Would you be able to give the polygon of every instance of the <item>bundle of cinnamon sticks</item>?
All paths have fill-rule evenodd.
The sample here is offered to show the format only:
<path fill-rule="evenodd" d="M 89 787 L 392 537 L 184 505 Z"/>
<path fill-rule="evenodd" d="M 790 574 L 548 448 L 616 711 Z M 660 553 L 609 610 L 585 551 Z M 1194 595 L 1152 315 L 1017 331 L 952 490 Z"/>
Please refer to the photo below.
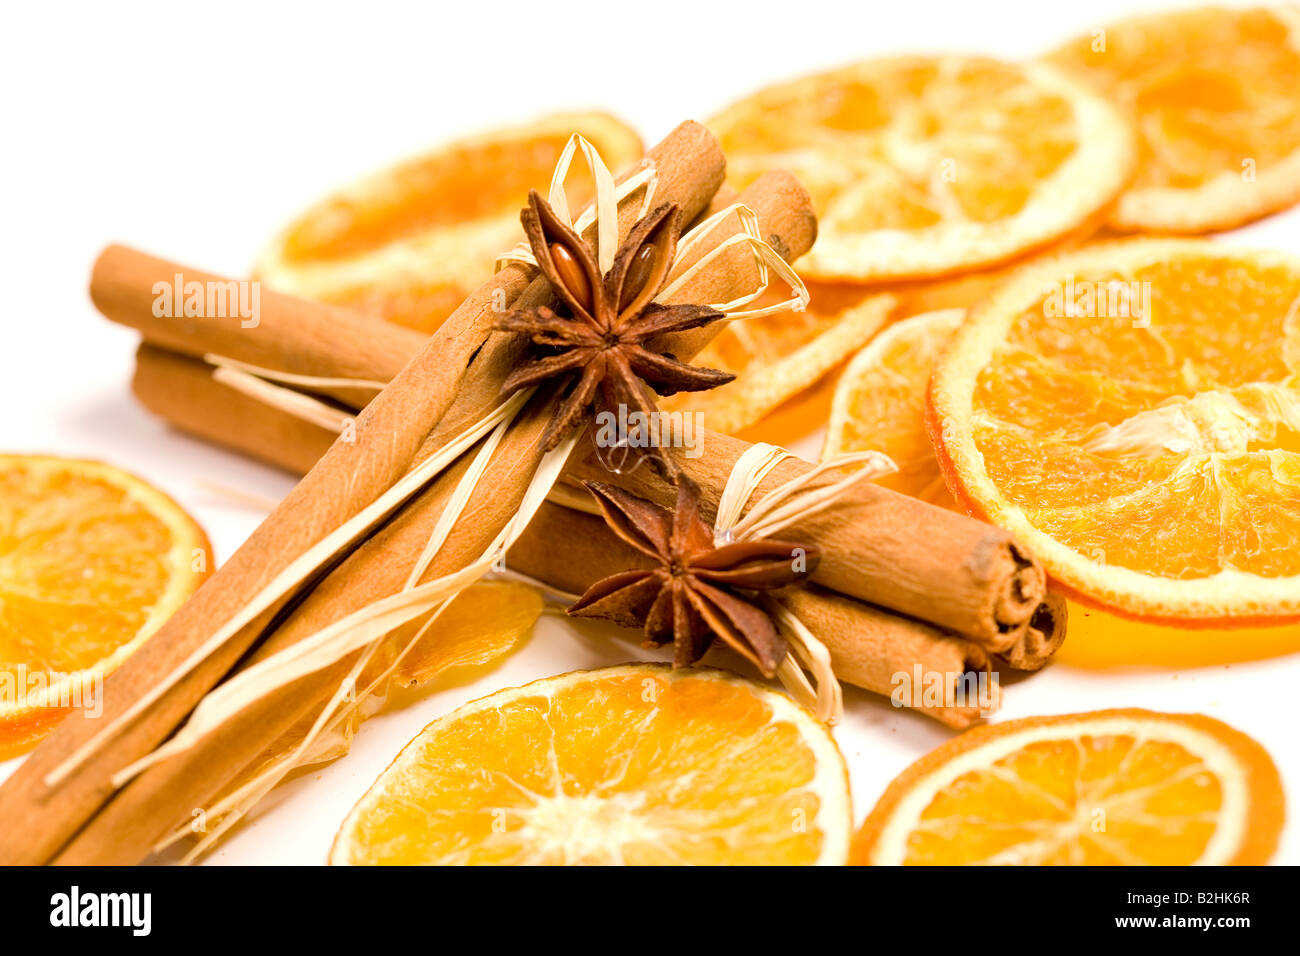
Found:
<path fill-rule="evenodd" d="M 889 696 L 898 690 L 898 676 L 920 664 L 924 674 L 944 674 L 948 685 L 994 662 L 1029 671 L 1045 665 L 1064 637 L 1065 609 L 1058 597 L 1043 594 L 1039 570 L 1005 534 L 981 524 L 868 484 L 850 494 L 837 511 L 811 519 L 803 530 L 826 554 L 817 576 L 821 587 L 785 595 L 832 651 L 837 673 L 848 682 Z M 221 370 L 202 358 L 224 347 L 227 357 L 249 361 L 296 351 L 296 366 L 324 378 L 379 377 L 420 349 L 423 334 L 367 318 L 369 356 L 360 367 L 346 343 L 310 333 L 338 318 L 338 311 L 321 306 L 309 323 L 309 306 L 296 301 L 283 308 L 275 297 L 260 330 L 232 344 L 206 323 L 179 334 L 173 325 L 155 332 L 155 319 L 129 300 L 155 277 L 178 267 L 117 247 L 102 255 L 91 289 L 107 316 L 144 332 L 134 380 L 135 395 L 154 413 L 183 430 L 292 471 L 306 472 L 338 436 L 339 428 L 315 422 L 222 381 Z M 510 553 L 510 566 L 566 592 L 579 593 L 611 568 L 638 567 L 644 559 L 588 513 L 548 502 Z M 590 444 L 570 462 L 568 481 L 607 480 L 660 503 L 671 504 L 672 488 L 650 469 L 610 475 L 602 457 Z M 714 507 L 730 467 L 748 447 L 743 441 L 705 432 L 700 457 L 684 459 L 683 466 L 703 489 L 707 505 Z M 997 705 L 933 707 L 917 699 L 916 708 L 951 726 L 964 727 Z M 341 414 L 354 413 L 359 400 L 338 390 L 331 398 Z M 810 467 L 796 464 L 779 470 L 760 492 Z M 348 315 L 349 330 L 360 317 Z"/>
<path fill-rule="evenodd" d="M 1041 569 L 1004 531 L 866 483 L 845 496 L 837 508 L 812 517 L 798 530 L 823 550 L 823 561 L 813 577 L 824 589 L 891 612 L 901 630 L 920 624 L 969 642 L 969 661 L 983 662 L 991 655 L 1017 669 L 1034 670 L 1048 662 L 1064 636 L 1064 602 L 1046 593 Z M 145 334 L 137 356 L 134 392 L 146 408 L 183 430 L 292 471 L 306 471 L 338 436 L 337 432 L 222 382 L 218 369 L 203 358 L 223 347 L 226 357 L 251 362 L 297 347 L 296 368 L 324 377 L 384 378 L 387 368 L 420 349 L 422 333 L 351 314 L 346 321 L 366 329 L 369 362 L 358 374 L 344 337 L 332 342 L 325 330 L 340 312 L 320 306 L 310 322 L 305 315 L 312 307 L 296 301 L 282 311 L 277 296 L 264 308 L 262 325 L 240 342 L 225 342 L 205 323 L 179 334 L 173 326 L 155 335 L 155 320 L 141 308 L 141 292 L 154 277 L 175 271 L 177 266 L 118 247 L 103 253 L 92 284 L 97 304 L 108 317 Z M 565 534 L 554 505 L 537 517 L 566 542 L 562 557 L 552 549 L 526 546 L 540 536 L 533 527 L 512 553 L 511 566 L 568 591 L 580 592 L 604 570 L 630 560 L 631 551 L 595 522 L 584 535 Z M 702 488 L 706 509 L 714 508 L 731 467 L 749 446 L 743 441 L 704 430 L 698 456 L 682 459 L 683 470 Z M 606 480 L 667 507 L 672 504 L 673 488 L 650 468 L 611 474 L 601 454 L 588 442 L 570 462 L 565 481 Z M 813 467 L 794 460 L 778 467 L 755 496 Z M 600 551 L 589 563 L 590 574 L 577 573 L 585 564 L 567 554 L 571 541 L 594 542 Z M 970 723 L 972 714 L 957 709 L 934 715 L 959 727 Z M 341 412 L 355 411 L 358 399 L 338 393 L 331 397 Z M 863 685 L 888 694 L 888 683 Z M 871 655 L 871 641 L 863 639 L 858 645 Z M 274 342 L 282 337 L 291 345 L 282 350 Z"/>
<path fill-rule="evenodd" d="M 142 859 L 160 839 L 236 777 L 287 729 L 323 705 L 351 663 L 346 659 L 267 694 L 192 748 L 154 764 L 119 790 L 113 777 L 168 738 L 213 686 L 404 585 L 471 461 L 469 452 L 304 581 L 262 606 L 251 603 L 299 557 L 328 537 L 491 408 L 522 347 L 512 336 L 491 331 L 498 303 L 544 302 L 546 287 L 525 264 L 508 264 L 429 339 L 358 316 L 264 292 L 258 325 L 249 329 L 227 319 L 157 317 L 153 287 L 180 272 L 201 283 L 212 278 L 115 247 L 101 257 L 92 284 L 93 300 L 108 317 L 140 328 L 145 336 L 135 388 L 146 404 L 180 426 L 307 473 L 302 482 L 192 600 L 106 683 L 104 715 L 98 723 L 74 714 L 0 790 L 0 859 L 5 862 L 128 863 Z M 788 596 L 802 617 L 824 636 L 845 679 L 888 693 L 889 674 L 916 664 L 959 675 L 1000 654 L 1014 666 L 1039 666 L 1059 642 L 1063 616 L 1044 596 L 1043 572 L 1000 531 L 864 484 L 841 508 L 817 515 L 800 531 L 824 549 L 817 587 Z M 423 573 L 424 580 L 454 570 L 489 545 L 514 516 L 542 455 L 537 445 L 557 398 L 543 389 L 532 399 L 494 450 L 459 522 Z M 546 504 L 511 553 L 511 562 L 570 591 L 614 562 L 633 563 L 582 513 Z M 678 203 L 688 221 L 706 212 L 721 186 L 724 161 L 711 136 L 696 124 L 683 124 L 649 155 L 658 176 L 656 198 Z M 341 410 L 365 406 L 343 438 L 218 381 L 207 358 L 214 355 L 280 372 L 348 381 L 312 384 L 312 391 Z M 760 178 L 742 198 L 758 214 L 766 237 L 790 259 L 807 250 L 816 229 L 806 195 L 787 175 Z M 739 249 L 681 293 L 688 302 L 726 301 L 753 284 L 755 264 Z M 744 446 L 710 435 L 703 457 L 685 463 L 713 507 L 727 469 Z M 546 543 L 585 523 L 593 549 L 585 566 L 575 547 L 559 563 Z M 620 476 L 647 498 L 667 496 L 651 470 Z M 696 331 L 673 343 L 674 354 L 690 356 L 707 340 Z M 581 451 L 569 461 L 571 478 L 603 467 Z M 768 478 L 774 484 L 809 466 L 788 461 Z M 959 726 L 974 715 L 939 707 L 939 718 Z M 376 396 L 357 382 L 392 382 Z M 620 215 L 621 232 L 633 217 Z"/>

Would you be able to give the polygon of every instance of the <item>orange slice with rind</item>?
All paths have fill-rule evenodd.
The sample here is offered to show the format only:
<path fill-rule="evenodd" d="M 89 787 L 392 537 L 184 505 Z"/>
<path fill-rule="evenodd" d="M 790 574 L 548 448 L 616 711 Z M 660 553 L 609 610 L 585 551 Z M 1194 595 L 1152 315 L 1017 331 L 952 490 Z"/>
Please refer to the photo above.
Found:
<path fill-rule="evenodd" d="M 545 189 L 570 135 L 581 132 L 596 148 L 614 172 L 642 157 L 642 145 L 637 133 L 606 113 L 555 114 L 525 125 L 499 129 L 448 144 L 359 181 L 314 205 L 281 232 L 261 256 L 254 275 L 275 290 L 308 299 L 351 307 L 422 331 L 433 331 L 493 270 L 497 257 L 510 251 L 520 239 L 519 216 L 530 188 Z M 573 202 L 583 201 L 581 181 L 569 191 Z"/>
<path fill-rule="evenodd" d="M 1081 602 L 1146 622 L 1199 628 L 1262 627 L 1300 623 L 1300 418 L 1300 257 L 1187 240 L 1142 240 L 1105 244 L 1024 270 L 970 312 L 935 371 L 929 391 L 928 425 L 949 485 L 968 510 L 1013 532 L 1040 559 L 1054 580 Z"/>
<path fill-rule="evenodd" d="M 0 758 L 30 748 L 73 708 L 102 706 L 102 682 L 194 592 L 212 569 L 211 547 L 202 529 L 167 495 L 133 475 L 107 464 L 45 456 L 0 455 Z"/>
<path fill-rule="evenodd" d="M 933 365 L 966 315 L 962 308 L 914 315 L 889 326 L 856 355 L 839 378 L 822 455 L 823 460 L 849 453 L 875 449 L 891 457 L 899 470 L 875 480 L 884 487 L 949 508 L 957 507 L 946 487 L 926 430 L 924 415 L 926 391 Z"/>
<path fill-rule="evenodd" d="M 1300 202 L 1300 38 L 1300 9 L 1278 6 L 1241 9 L 1210 7 L 1144 16 L 1106 26 L 1067 44 L 1049 57 L 1050 61 L 1086 79 L 1132 114 L 1140 136 L 1140 160 L 1134 182 L 1121 195 L 1109 220 L 1116 230 L 1169 233 L 1200 233 L 1231 228 Z"/>
<path fill-rule="evenodd" d="M 846 765 L 826 728 L 785 695 L 720 671 L 629 665 L 554 677 L 496 692 L 434 721 L 404 749 L 344 820 L 329 858 L 332 864 L 829 864 L 846 862 L 851 829 Z"/>
<path fill-rule="evenodd" d="M 1206 716 L 1125 709 L 1008 721 L 967 731 L 921 758 L 892 782 L 854 839 L 853 860 L 861 864 L 955 865 L 959 864 L 1116 865 L 1264 864 L 1274 854 L 1285 817 L 1285 801 L 1277 768 L 1261 744 L 1224 723 Z"/>
<path fill-rule="evenodd" d="M 938 277 L 990 267 L 1059 241 L 1102 215 L 1131 177 L 1136 155 L 1136 136 L 1124 115 L 1080 80 L 1045 64 L 1015 64 L 968 56 L 910 57 L 873 60 L 769 87 L 729 108 L 709 123 L 728 155 L 730 181 L 741 187 L 770 167 L 788 168 L 810 190 L 819 219 L 819 242 L 799 263 L 800 272 L 814 279 L 869 282 Z"/>

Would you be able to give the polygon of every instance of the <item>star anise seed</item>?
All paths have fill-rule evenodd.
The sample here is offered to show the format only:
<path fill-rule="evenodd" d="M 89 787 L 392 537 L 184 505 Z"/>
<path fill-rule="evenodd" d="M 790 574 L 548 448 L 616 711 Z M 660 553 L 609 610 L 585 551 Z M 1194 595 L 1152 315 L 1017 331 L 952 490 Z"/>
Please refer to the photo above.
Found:
<path fill-rule="evenodd" d="M 818 549 L 770 538 L 715 546 L 713 530 L 700 514 L 698 489 L 683 474 L 679 482 L 676 508 L 670 511 L 605 483 L 586 482 L 612 530 L 624 541 L 653 560 L 653 567 L 620 572 L 594 583 L 568 611 L 571 615 L 609 619 L 626 626 L 643 626 L 648 647 L 674 642 L 674 666 L 686 666 L 698 660 L 718 637 L 771 678 L 786 654 L 786 644 L 768 614 L 753 603 L 748 592 L 769 590 L 803 582 L 818 564 Z"/>
<path fill-rule="evenodd" d="M 495 327 L 527 336 L 537 348 L 537 352 L 506 379 L 502 390 L 506 394 L 562 376 L 575 380 L 543 435 L 543 448 L 549 451 L 584 420 L 587 410 L 598 402 L 606 409 L 651 414 L 656 411 L 656 396 L 709 389 L 733 380 L 730 373 L 691 366 L 656 348 L 655 341 L 665 334 L 703 326 L 723 318 L 723 313 L 701 305 L 659 305 L 652 301 L 666 283 L 672 267 L 681 226 L 678 207 L 664 203 L 636 223 L 615 256 L 612 268 L 602 277 L 587 243 L 557 217 L 549 205 L 533 190 L 521 219 L 539 268 L 554 290 L 558 305 L 515 310 L 503 314 Z M 652 460 L 671 477 L 679 471 L 664 449 L 654 448 Z"/>

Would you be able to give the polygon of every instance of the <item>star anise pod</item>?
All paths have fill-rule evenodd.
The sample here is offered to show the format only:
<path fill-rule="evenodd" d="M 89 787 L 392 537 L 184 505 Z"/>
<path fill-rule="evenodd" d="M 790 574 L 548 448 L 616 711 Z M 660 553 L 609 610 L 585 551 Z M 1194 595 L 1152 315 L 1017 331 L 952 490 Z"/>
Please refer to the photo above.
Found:
<path fill-rule="evenodd" d="M 779 588 L 804 581 L 818 563 L 818 549 L 771 538 L 715 546 L 713 529 L 700 515 L 698 489 L 683 475 L 679 482 L 676 508 L 671 511 L 604 483 L 586 482 L 611 528 L 623 540 L 655 561 L 655 567 L 614 574 L 593 584 L 567 612 L 575 616 L 605 618 L 627 626 L 643 626 L 648 647 L 674 642 L 674 666 L 687 666 L 700 658 L 717 636 L 771 678 L 786 654 L 786 643 L 767 613 L 753 603 L 751 592 Z"/>
<path fill-rule="evenodd" d="M 558 304 L 510 311 L 502 316 L 495 327 L 527 335 L 538 348 L 534 356 L 510 375 L 502 386 L 505 394 L 564 375 L 576 379 L 542 437 L 544 450 L 550 450 L 583 421 L 586 411 L 599 400 L 605 409 L 617 412 L 619 406 L 649 415 L 656 411 L 655 395 L 709 389 L 733 380 L 733 374 L 690 366 L 655 348 L 652 342 L 667 333 L 700 327 L 725 317 L 721 312 L 701 305 L 660 305 L 652 301 L 666 283 L 673 264 L 681 226 L 678 207 L 669 203 L 658 207 L 636 223 L 617 252 L 611 269 L 602 277 L 587 243 L 557 217 L 550 205 L 533 190 L 520 218 L 540 270 L 553 288 Z M 654 460 L 672 476 L 678 471 L 664 449 L 655 449 Z"/>

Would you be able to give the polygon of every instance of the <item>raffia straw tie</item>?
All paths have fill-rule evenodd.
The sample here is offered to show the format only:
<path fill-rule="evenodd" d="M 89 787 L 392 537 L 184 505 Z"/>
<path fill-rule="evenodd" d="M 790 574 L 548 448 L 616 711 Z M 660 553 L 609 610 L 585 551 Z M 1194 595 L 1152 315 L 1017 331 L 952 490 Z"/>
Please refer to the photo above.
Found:
<path fill-rule="evenodd" d="M 435 605 L 417 632 L 408 640 L 381 674 L 360 692 L 356 693 L 356 684 L 382 644 L 383 633 L 370 642 L 317 716 L 304 738 L 288 753 L 280 756 L 212 808 L 210 812 L 218 821 L 181 861 L 190 863 L 215 842 L 281 780 L 295 769 L 313 762 L 330 743 L 321 736 L 333 732 L 387 680 L 456 596 L 458 591 Z M 409 597 L 449 534 L 505 432 L 498 427 L 475 457 L 467 474 L 463 476 L 401 592 Z M 118 774 L 122 782 L 166 756 L 162 749 Z M 167 746 L 185 750 L 202 736 L 205 728 L 192 719 L 182 732 L 194 734 L 192 741 L 178 745 L 175 738 Z M 155 846 L 157 852 L 187 835 L 189 831 L 182 827 Z M 214 719 L 218 724 L 242 707 L 237 702 L 227 715 L 206 718 L 210 725 Z M 353 618 L 377 607 L 375 603 L 354 614 Z"/>
<path fill-rule="evenodd" d="M 388 383 L 382 381 L 343 377 L 316 376 L 286 372 L 240 361 L 232 358 L 214 353 L 206 353 L 203 357 L 204 361 L 216 367 L 243 372 L 256 378 L 276 383 L 314 390 L 342 387 L 364 390 L 381 391 Z"/>
<path fill-rule="evenodd" d="M 781 461 L 792 456 L 782 448 L 759 442 L 746 451 L 734 464 L 720 497 L 714 531 L 716 545 L 770 537 L 787 527 L 834 505 L 854 484 L 898 470 L 892 460 L 877 451 L 839 455 L 764 495 L 746 514 L 745 507 L 763 480 Z M 763 595 L 763 603 L 791 646 L 788 655 L 778 668 L 778 676 L 791 695 L 811 709 L 819 720 L 833 725 L 842 717 L 842 691 L 832 667 L 829 651 L 794 614 L 769 595 Z M 808 487 L 826 472 L 857 466 L 849 475 L 826 487 Z"/>
<path fill-rule="evenodd" d="M 336 663 L 357 650 L 364 651 L 315 720 L 309 732 L 293 751 L 271 764 L 221 802 L 223 817 L 184 859 L 186 863 L 201 854 L 292 770 L 313 758 L 320 735 L 334 730 L 384 683 L 457 595 L 493 568 L 526 527 L 561 473 L 579 435 L 572 435 L 544 457 L 521 502 L 522 507 L 478 560 L 457 572 L 420 585 L 414 572 L 403 590 L 396 595 L 377 601 L 239 674 L 208 695 L 178 734 L 162 747 L 112 778 L 117 787 L 154 763 L 185 750 L 251 704 L 291 682 Z M 424 614 L 430 614 L 417 632 L 407 641 L 386 669 L 358 694 L 354 686 L 387 634 Z M 462 510 L 509 423 L 504 421 L 459 483 L 445 514 Z M 425 568 L 449 533 L 454 520 L 443 529 L 441 519 L 421 560 Z M 160 842 L 159 849 L 186 834 L 182 829 Z"/>

